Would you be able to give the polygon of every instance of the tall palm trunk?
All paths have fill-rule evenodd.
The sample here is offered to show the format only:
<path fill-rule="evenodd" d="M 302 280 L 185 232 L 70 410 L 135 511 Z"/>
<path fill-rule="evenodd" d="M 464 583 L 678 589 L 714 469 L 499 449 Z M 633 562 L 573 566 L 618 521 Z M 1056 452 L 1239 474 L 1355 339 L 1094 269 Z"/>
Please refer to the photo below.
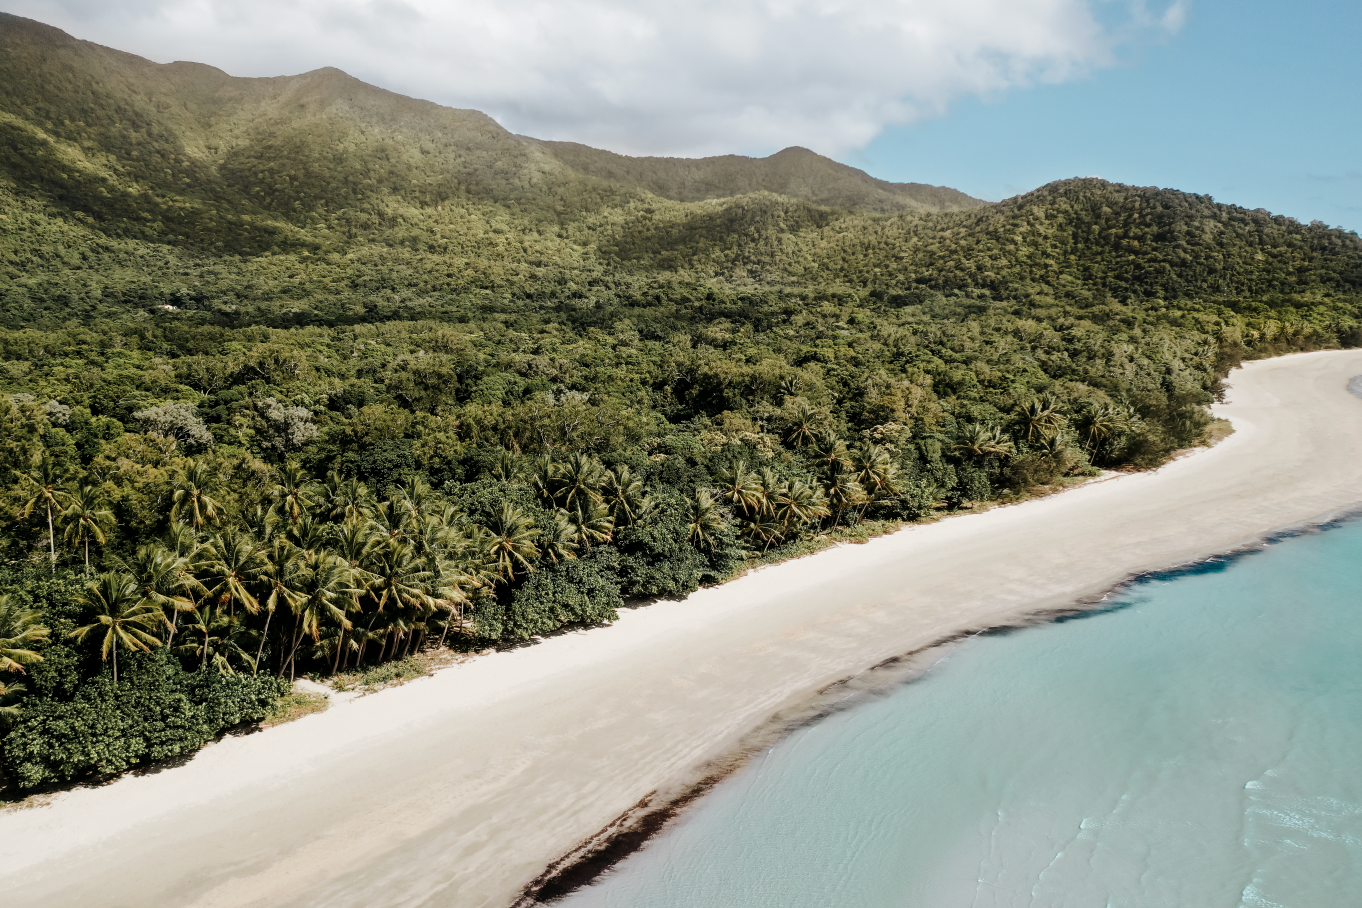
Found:
<path fill-rule="evenodd" d="M 55 575 L 55 543 L 54 524 L 52 512 L 52 505 L 50 501 L 46 505 L 47 520 L 49 525 L 49 538 L 50 552 L 51 572 Z"/>
<path fill-rule="evenodd" d="M 172 619 L 169 624 L 169 628 L 167 640 L 167 647 L 172 643 L 174 635 L 177 633 L 177 628 L 179 609 L 172 609 Z M 197 604 L 191 592 L 187 594 L 192 606 L 197 610 Z"/>
<path fill-rule="evenodd" d="M 366 628 L 366 633 L 361 645 L 357 658 L 357 668 L 362 664 L 364 654 L 367 648 L 367 644 L 372 636 L 372 631 L 374 626 L 377 622 L 380 612 L 376 611 L 372 617 L 370 623 Z M 381 651 L 380 653 L 380 662 L 381 660 Z"/>
<path fill-rule="evenodd" d="M 453 609 L 451 609 L 449 617 L 442 631 L 439 644 L 439 648 L 444 649 L 446 638 L 450 625 L 455 619 L 455 614 Z"/>
<path fill-rule="evenodd" d="M 333 663 L 333 676 L 339 671 L 339 667 L 341 652 L 344 643 L 345 629 L 342 625 L 336 645 L 337 650 L 335 659 Z"/>
<path fill-rule="evenodd" d="M 290 670 L 290 681 L 294 680 L 296 669 L 294 662 L 297 650 L 301 641 L 300 616 L 295 615 L 295 627 L 291 639 L 291 644 L 289 653 L 287 658 L 280 667 L 280 677 L 282 677 L 284 667 L 287 666 Z"/>
<path fill-rule="evenodd" d="M 272 618 L 273 609 L 267 609 L 267 620 L 262 633 L 260 646 L 258 650 L 255 663 L 256 667 L 256 673 L 258 673 L 260 659 L 263 653 L 263 649 L 267 639 L 269 625 Z"/>

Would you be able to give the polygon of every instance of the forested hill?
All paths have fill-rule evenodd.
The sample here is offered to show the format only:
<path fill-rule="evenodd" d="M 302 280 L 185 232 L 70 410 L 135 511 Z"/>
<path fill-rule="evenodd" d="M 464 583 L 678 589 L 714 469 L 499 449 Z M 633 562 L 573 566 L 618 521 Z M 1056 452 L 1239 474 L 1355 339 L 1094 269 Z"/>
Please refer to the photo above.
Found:
<path fill-rule="evenodd" d="M 82 314 L 104 288 L 153 300 L 186 291 L 252 322 L 278 322 L 278 302 L 286 299 L 290 322 L 334 320 L 357 305 L 421 315 L 449 306 L 458 294 L 479 290 L 553 298 L 591 286 L 678 281 L 729 287 L 837 287 L 863 294 L 969 293 L 1022 302 L 1053 300 L 1102 305 L 1108 300 L 1308 301 L 1355 294 L 1362 285 L 1362 249 L 1356 236 L 1174 191 L 1120 186 L 1093 179 L 1060 182 L 994 206 L 949 189 L 881 181 L 797 147 L 760 160 L 731 156 L 703 159 L 631 158 L 574 144 L 518 138 L 480 112 L 449 109 L 375 88 L 331 68 L 291 77 L 245 79 L 193 62 L 163 65 L 73 38 L 40 22 L 0 15 L 0 204 L 8 323 Z M 299 256 L 310 279 L 299 287 L 290 268 L 259 260 L 265 253 Z M 92 279 L 64 285 L 55 302 L 44 285 L 72 283 L 62 276 L 73 261 Z M 219 268 L 207 283 L 199 275 L 209 265 Z"/>
<path fill-rule="evenodd" d="M 696 159 L 650 157 L 634 158 L 567 142 L 538 142 L 544 149 L 579 173 L 645 190 L 665 199 L 683 202 L 725 198 L 757 192 L 768 192 L 837 209 L 882 213 L 903 211 L 950 210 L 983 207 L 986 203 L 949 188 L 916 183 L 898 184 L 875 179 L 862 171 L 834 162 L 805 148 L 791 147 L 762 160 L 735 155 Z"/>
<path fill-rule="evenodd" d="M 940 187 L 886 183 L 797 147 L 761 160 L 636 158 L 513 135 L 485 115 L 405 98 L 327 69 L 292 77 L 242 80 L 193 62 L 159 65 L 0 13 L 0 514 L 0 765 L 24 787 L 185 753 L 232 725 L 268 714 L 289 676 L 354 671 L 392 679 L 391 661 L 429 647 L 476 648 L 612 619 L 626 598 L 678 597 L 754 563 L 986 501 L 1008 501 L 1108 468 L 1148 468 L 1209 437 L 1209 404 L 1241 358 L 1362 344 L 1362 243 L 1356 234 L 1168 190 L 1070 179 L 994 205 Z"/>
<path fill-rule="evenodd" d="M 449 109 L 375 88 L 332 68 L 280 78 L 235 78 L 211 67 L 190 63 L 159 64 L 83 41 L 30 20 L 0 14 L 0 108 L 6 115 L 7 173 L 21 185 L 39 185 L 74 208 L 99 218 L 127 221 L 172 217 L 179 241 L 206 244 L 234 218 L 282 219 L 299 228 L 386 197 L 428 209 L 467 200 L 496 204 L 539 220 L 627 203 L 650 194 L 683 201 L 769 190 L 811 202 L 864 211 L 942 210 L 984 204 L 950 189 L 887 183 L 799 148 L 762 160 L 734 156 L 696 161 L 659 158 L 633 159 L 563 143 L 546 143 L 514 136 L 481 112 Z"/>

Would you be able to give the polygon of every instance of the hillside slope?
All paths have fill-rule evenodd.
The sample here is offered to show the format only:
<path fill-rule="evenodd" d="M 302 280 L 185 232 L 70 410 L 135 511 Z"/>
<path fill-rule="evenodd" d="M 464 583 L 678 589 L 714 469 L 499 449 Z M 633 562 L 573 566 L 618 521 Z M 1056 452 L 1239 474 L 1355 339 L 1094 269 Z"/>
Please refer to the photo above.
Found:
<path fill-rule="evenodd" d="M 952 190 L 880 181 L 800 148 L 765 159 L 631 159 L 592 149 L 517 137 L 479 111 L 451 109 L 370 86 L 332 68 L 278 78 L 237 78 L 202 64 L 179 62 L 163 65 L 81 40 L 31 20 L 0 13 L 0 127 L 7 150 L 0 170 L 21 187 L 39 187 L 73 209 L 151 237 L 137 226 L 160 219 L 162 238 L 211 247 L 210 236 L 226 230 L 248 247 L 277 243 L 291 232 L 270 220 L 301 226 L 386 197 L 427 209 L 466 200 L 495 204 L 542 220 L 625 203 L 651 193 L 683 201 L 767 190 L 810 202 L 861 211 L 943 210 L 984 204 Z"/>
<path fill-rule="evenodd" d="M 0 320 L 27 325 L 185 302 L 233 323 L 299 324 L 437 315 L 467 309 L 472 292 L 565 303 L 586 298 L 624 298 L 675 286 L 844 291 L 900 304 L 937 293 L 1033 307 L 1061 303 L 1091 307 L 1189 299 L 1245 312 L 1316 307 L 1330 300 L 1354 300 L 1362 287 L 1362 242 L 1353 234 L 1222 204 L 1200 195 L 1086 179 L 1062 181 L 992 206 L 940 187 L 887 183 L 798 147 L 758 160 L 733 155 L 702 159 L 632 158 L 579 145 L 515 136 L 481 112 L 446 108 L 369 86 L 333 68 L 279 78 L 239 79 L 198 63 L 159 64 L 75 38 L 32 21 L 0 13 Z"/>
<path fill-rule="evenodd" d="M 549 153 L 581 174 L 608 180 L 623 186 L 637 186 L 665 199 L 686 202 L 725 198 L 759 192 L 768 192 L 828 207 L 862 212 L 941 211 L 982 207 L 988 204 L 952 189 L 915 183 L 897 184 L 875 179 L 862 171 L 833 161 L 804 148 L 791 147 L 761 160 L 733 155 L 696 159 L 651 157 L 633 158 L 569 142 L 539 142 Z"/>

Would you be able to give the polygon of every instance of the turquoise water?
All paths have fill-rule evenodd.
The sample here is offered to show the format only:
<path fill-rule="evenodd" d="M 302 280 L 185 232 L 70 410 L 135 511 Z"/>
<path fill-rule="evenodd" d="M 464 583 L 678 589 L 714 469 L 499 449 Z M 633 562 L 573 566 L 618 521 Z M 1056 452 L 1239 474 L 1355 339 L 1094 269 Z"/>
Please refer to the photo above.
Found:
<path fill-rule="evenodd" d="M 716 789 L 677 823 L 601 881 L 557 903 L 564 908 L 1050 908 L 1193 908 L 1277 906 L 1316 908 L 1362 905 L 1362 522 L 1277 541 L 1253 554 L 1132 585 L 1113 596 L 1116 607 L 1102 614 L 971 640 L 918 680 L 797 731 Z"/>

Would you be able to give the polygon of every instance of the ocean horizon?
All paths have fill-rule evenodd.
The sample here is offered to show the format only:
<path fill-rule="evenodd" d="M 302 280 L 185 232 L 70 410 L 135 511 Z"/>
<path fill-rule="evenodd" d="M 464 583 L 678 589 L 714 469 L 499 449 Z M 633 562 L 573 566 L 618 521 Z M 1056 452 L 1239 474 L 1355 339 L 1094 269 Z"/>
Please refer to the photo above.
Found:
<path fill-rule="evenodd" d="M 1362 882 L 1362 619 L 1362 522 L 1353 520 L 1276 536 L 1257 548 L 1136 580 L 1113 592 L 1104 608 L 1044 625 L 983 635 L 954 647 L 921 678 L 868 697 L 807 727 L 799 728 L 714 789 L 643 848 L 593 884 L 555 903 L 566 908 L 862 908 L 1059 906 L 1093 908 L 1207 905 L 1308 908 L 1354 905 Z"/>

